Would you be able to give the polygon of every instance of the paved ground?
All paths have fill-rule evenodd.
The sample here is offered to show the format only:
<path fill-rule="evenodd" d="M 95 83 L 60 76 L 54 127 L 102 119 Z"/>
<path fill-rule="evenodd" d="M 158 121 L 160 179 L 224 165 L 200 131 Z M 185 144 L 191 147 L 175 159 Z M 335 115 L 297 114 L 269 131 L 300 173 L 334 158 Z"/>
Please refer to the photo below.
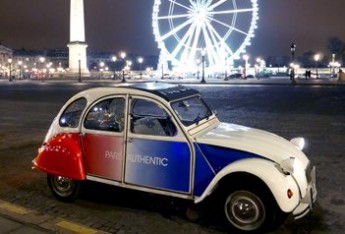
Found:
<path fill-rule="evenodd" d="M 0 233 L 47 233 L 51 232 L 64 233 L 93 233 L 99 231 L 114 233 L 176 233 L 177 229 L 181 233 L 223 233 L 222 229 L 217 226 L 217 221 L 211 218 L 194 223 L 184 219 L 184 203 L 180 201 L 93 184 L 88 184 L 82 194 L 81 198 L 71 204 L 60 203 L 53 198 L 47 187 L 44 174 L 30 169 L 31 161 L 35 155 L 37 148 L 42 141 L 48 127 L 54 116 L 61 106 L 73 93 L 91 86 L 100 85 L 113 85 L 109 82 L 87 84 L 83 83 L 38 82 L 16 81 L 10 84 L 6 81 L 0 81 L 0 179 Z M 303 220 L 294 222 L 290 219 L 274 233 L 342 233 L 345 229 L 345 201 L 344 197 L 345 187 L 345 161 L 344 157 L 345 147 L 345 87 L 333 80 L 303 81 L 304 85 L 290 86 L 287 79 L 261 84 L 252 85 L 247 81 L 234 81 L 245 85 L 218 85 L 194 86 L 200 90 L 211 107 L 217 111 L 220 120 L 268 130 L 288 138 L 302 135 L 308 139 L 307 153 L 318 169 L 318 186 L 319 194 L 317 206 L 313 212 Z"/>

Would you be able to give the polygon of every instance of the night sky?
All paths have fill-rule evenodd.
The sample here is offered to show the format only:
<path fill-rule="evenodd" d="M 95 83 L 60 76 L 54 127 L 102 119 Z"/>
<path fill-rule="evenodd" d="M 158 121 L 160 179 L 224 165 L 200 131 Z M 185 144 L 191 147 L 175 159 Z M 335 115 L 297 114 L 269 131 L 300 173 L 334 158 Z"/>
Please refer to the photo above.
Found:
<path fill-rule="evenodd" d="M 295 41 L 297 45 L 297 55 L 310 50 L 317 52 L 329 53 L 326 49 L 327 39 L 332 36 L 336 36 L 345 42 L 345 0 L 259 0 L 259 13 L 260 17 L 256 34 L 251 46 L 247 48 L 247 52 L 253 56 L 268 56 L 289 55 L 291 42 Z M 131 53 L 146 55 L 158 55 L 159 51 L 152 32 L 152 9 L 154 0 L 85 0 L 86 37 L 86 41 L 89 46 L 88 50 L 116 52 L 123 49 Z M 1 0 L 0 11 L 0 40 L 3 44 L 12 48 L 38 49 L 51 48 L 65 48 L 69 40 L 69 0 Z"/>

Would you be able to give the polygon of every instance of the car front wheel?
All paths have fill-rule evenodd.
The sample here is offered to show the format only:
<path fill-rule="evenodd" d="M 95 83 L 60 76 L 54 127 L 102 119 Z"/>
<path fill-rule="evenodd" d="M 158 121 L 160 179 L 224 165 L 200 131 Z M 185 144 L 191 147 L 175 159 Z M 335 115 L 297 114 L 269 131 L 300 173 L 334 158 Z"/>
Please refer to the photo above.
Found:
<path fill-rule="evenodd" d="M 79 193 L 80 186 L 80 182 L 77 181 L 72 179 L 67 178 L 62 176 L 56 176 L 47 174 L 47 180 L 49 187 L 51 190 L 54 196 L 58 199 L 65 202 L 70 202 L 74 201 L 77 197 Z"/>
<path fill-rule="evenodd" d="M 241 231 L 252 231 L 257 230 L 261 228 L 265 222 L 266 218 L 266 208 L 263 201 L 258 196 L 253 193 L 249 191 L 233 191 L 225 198 L 224 209 L 227 220 L 232 226 Z"/>

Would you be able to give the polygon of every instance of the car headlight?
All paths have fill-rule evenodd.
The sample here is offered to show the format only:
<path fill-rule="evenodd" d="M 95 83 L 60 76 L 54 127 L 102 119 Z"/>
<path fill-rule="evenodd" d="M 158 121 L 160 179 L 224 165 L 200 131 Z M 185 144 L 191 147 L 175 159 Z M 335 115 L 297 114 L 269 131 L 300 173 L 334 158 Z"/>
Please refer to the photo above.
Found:
<path fill-rule="evenodd" d="M 297 137 L 299 138 L 294 138 L 289 141 L 294 144 L 298 149 L 302 151 L 305 145 L 305 139 L 302 137 Z"/>

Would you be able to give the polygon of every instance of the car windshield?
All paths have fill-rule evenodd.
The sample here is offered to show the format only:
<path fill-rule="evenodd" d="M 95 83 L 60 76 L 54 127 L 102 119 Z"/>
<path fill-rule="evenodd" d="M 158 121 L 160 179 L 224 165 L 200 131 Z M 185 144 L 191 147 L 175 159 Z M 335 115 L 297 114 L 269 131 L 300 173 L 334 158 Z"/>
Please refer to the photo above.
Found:
<path fill-rule="evenodd" d="M 180 119 L 182 123 L 186 126 L 189 126 L 195 123 L 197 123 L 201 120 L 210 117 L 212 114 L 212 112 L 202 99 L 200 96 L 196 96 L 194 97 L 193 97 L 182 100 L 177 101 L 172 103 L 171 105 L 173 109 Z"/>

